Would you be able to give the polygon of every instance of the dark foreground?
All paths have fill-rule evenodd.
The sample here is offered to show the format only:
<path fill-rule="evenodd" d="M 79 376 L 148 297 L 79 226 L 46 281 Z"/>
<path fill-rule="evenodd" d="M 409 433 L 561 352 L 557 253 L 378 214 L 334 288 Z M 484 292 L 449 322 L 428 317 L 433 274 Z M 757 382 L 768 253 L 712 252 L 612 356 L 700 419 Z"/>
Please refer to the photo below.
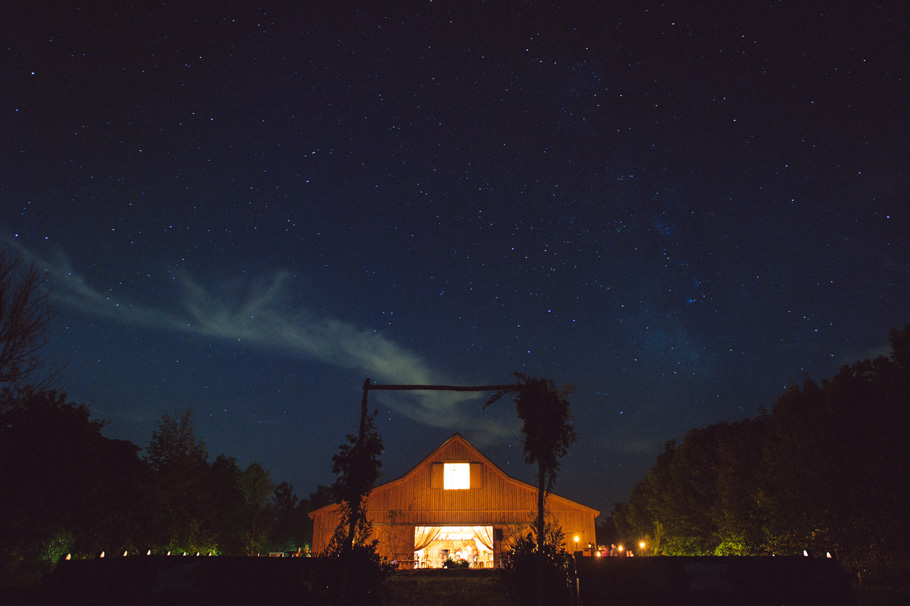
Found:
<path fill-rule="evenodd" d="M 833 604 L 868 606 L 892 606 L 910 604 L 910 588 L 852 587 L 836 562 L 803 558 L 676 558 L 596 559 L 586 558 L 578 561 L 578 583 L 582 605 L 591 606 L 610 604 L 658 606 L 692 604 L 796 605 Z M 204 558 L 151 556 L 61 562 L 54 574 L 36 587 L 0 588 L 0 603 L 9 606 L 28 604 L 98 605 L 115 604 L 149 605 L 316 604 L 324 603 L 320 579 L 325 572 L 319 559 L 287 558 Z M 372 601 L 379 606 L 519 606 L 509 593 L 498 570 L 419 570 L 396 572 L 385 581 L 381 593 Z"/>

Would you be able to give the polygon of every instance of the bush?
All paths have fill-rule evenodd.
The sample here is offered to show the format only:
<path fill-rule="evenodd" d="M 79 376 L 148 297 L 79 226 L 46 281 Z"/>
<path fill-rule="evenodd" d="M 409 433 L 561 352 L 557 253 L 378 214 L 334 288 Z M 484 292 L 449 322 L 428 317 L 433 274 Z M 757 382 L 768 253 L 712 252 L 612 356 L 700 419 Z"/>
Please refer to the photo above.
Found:
<path fill-rule="evenodd" d="M 575 604 L 574 585 L 574 568 L 571 557 L 564 550 L 546 542 L 541 551 L 537 551 L 535 543 L 529 534 L 528 536 L 518 540 L 511 550 L 511 559 L 504 571 L 504 582 L 521 605 L 546 604 L 550 606 Z"/>

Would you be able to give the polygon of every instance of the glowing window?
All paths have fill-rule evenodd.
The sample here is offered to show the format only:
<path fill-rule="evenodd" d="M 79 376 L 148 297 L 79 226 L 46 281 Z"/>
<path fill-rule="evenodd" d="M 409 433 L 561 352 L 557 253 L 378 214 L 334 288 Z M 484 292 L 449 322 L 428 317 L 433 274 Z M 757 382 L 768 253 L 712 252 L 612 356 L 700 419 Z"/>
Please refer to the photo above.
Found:
<path fill-rule="evenodd" d="M 444 463 L 444 489 L 449 490 L 470 489 L 470 463 Z"/>

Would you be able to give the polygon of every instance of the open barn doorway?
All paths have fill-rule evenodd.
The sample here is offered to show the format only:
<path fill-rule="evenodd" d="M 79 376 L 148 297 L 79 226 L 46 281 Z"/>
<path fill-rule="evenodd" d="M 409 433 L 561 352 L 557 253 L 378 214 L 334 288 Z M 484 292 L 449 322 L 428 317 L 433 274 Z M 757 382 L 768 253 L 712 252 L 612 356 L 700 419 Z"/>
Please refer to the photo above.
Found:
<path fill-rule="evenodd" d="M 467 565 L 473 568 L 493 568 L 493 526 L 416 526 L 415 531 L 415 566 L 419 568 L 443 568 L 449 559 L 451 564 Z"/>

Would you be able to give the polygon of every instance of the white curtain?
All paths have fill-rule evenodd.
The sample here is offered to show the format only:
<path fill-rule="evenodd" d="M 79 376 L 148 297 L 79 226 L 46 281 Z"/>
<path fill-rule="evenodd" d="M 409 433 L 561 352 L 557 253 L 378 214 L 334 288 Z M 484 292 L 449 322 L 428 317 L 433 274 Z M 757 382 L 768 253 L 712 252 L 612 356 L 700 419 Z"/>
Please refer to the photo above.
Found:
<path fill-rule="evenodd" d="M 489 551 L 493 551 L 494 547 L 493 532 L 492 526 L 474 526 L 474 532 L 475 538 L 481 542 Z"/>
<path fill-rule="evenodd" d="M 418 551 L 428 546 L 439 534 L 442 528 L 438 526 L 417 526 L 415 529 L 415 541 L 414 550 Z"/>

